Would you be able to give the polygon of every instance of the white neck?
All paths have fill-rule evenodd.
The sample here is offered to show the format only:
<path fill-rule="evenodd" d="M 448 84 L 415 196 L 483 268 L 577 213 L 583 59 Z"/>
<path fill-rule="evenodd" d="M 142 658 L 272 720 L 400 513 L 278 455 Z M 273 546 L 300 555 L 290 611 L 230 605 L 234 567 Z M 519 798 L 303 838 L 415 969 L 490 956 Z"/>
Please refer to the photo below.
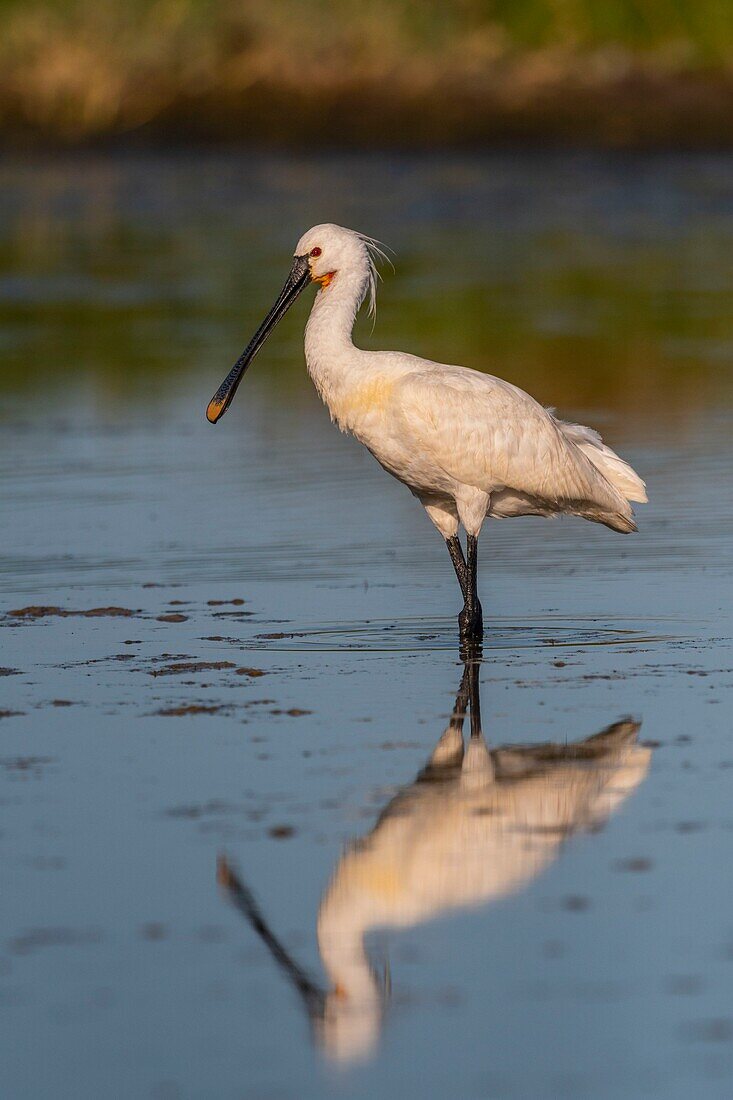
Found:
<path fill-rule="evenodd" d="M 364 946 L 364 937 L 369 928 L 369 922 L 364 913 L 336 888 L 331 890 L 326 896 L 319 912 L 317 934 L 319 950 L 324 968 L 333 987 L 341 992 L 351 1000 L 361 1004 L 380 1003 L 380 991 Z"/>
<path fill-rule="evenodd" d="M 317 293 L 305 331 L 305 349 L 307 368 L 319 392 L 324 399 L 338 384 L 345 357 L 358 351 L 352 342 L 352 332 L 356 315 L 368 289 L 369 271 L 366 263 L 357 267 L 340 270 L 334 275 L 329 285 L 320 289 Z"/>

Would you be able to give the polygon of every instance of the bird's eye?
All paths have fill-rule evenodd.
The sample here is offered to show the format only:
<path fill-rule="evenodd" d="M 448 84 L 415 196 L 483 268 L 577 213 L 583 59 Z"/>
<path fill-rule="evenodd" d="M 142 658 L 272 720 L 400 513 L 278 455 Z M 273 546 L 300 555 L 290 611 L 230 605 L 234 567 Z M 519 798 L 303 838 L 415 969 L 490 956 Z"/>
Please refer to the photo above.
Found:
<path fill-rule="evenodd" d="M 320 256 L 323 250 L 319 247 L 314 247 L 310 252 L 310 257 L 315 258 Z"/>

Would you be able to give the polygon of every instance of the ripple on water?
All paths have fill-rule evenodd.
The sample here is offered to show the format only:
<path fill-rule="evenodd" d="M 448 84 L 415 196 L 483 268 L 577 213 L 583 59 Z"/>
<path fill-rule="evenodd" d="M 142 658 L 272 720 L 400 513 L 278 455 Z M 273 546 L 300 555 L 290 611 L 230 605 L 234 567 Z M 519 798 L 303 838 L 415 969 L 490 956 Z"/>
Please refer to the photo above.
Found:
<path fill-rule="evenodd" d="M 411 652 L 456 651 L 457 641 L 455 618 L 428 618 L 407 617 L 397 620 L 377 619 L 351 622 L 314 624 L 298 631 L 261 633 L 241 647 L 290 652 L 351 650 L 373 652 Z M 485 631 L 483 651 L 540 649 L 554 647 L 624 646 L 680 640 L 667 631 L 663 620 L 617 620 L 553 616 L 531 618 L 495 617 Z"/>

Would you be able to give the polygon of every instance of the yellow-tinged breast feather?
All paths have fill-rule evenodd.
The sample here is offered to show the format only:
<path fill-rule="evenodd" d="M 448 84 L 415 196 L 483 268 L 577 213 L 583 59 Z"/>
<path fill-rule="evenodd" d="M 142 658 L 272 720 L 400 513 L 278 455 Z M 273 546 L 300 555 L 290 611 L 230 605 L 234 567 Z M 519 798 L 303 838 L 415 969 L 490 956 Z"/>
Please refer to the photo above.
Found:
<path fill-rule="evenodd" d="M 375 377 L 328 397 L 328 404 L 332 419 L 336 421 L 340 427 L 351 429 L 362 417 L 386 411 L 394 389 L 394 380 L 382 377 Z"/>

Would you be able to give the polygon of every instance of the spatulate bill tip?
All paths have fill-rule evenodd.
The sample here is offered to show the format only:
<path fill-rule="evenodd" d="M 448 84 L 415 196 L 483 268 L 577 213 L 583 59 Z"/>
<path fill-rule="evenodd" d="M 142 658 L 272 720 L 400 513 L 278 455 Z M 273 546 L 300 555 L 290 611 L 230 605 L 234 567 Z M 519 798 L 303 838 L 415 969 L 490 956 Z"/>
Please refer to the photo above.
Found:
<path fill-rule="evenodd" d="M 226 403 L 215 398 L 209 402 L 206 411 L 206 417 L 210 424 L 216 424 L 226 410 Z"/>

